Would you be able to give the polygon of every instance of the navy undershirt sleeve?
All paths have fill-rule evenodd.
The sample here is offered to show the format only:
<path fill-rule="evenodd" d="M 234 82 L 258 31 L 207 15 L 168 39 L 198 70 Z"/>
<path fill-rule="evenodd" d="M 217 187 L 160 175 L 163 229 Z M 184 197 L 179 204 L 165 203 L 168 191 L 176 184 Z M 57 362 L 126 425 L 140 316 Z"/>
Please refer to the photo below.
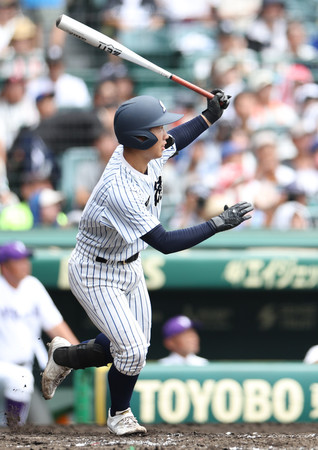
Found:
<path fill-rule="evenodd" d="M 170 231 L 166 231 L 161 224 L 158 225 L 145 235 L 140 238 L 155 249 L 165 254 L 173 253 L 190 248 L 214 235 L 216 231 L 211 221 L 209 221 L 189 228 Z"/>
<path fill-rule="evenodd" d="M 209 128 L 208 124 L 205 121 L 202 116 L 199 115 L 191 120 L 172 129 L 168 133 L 175 139 L 176 147 L 177 151 L 181 150 L 186 147 L 196 139 L 202 133 Z"/>

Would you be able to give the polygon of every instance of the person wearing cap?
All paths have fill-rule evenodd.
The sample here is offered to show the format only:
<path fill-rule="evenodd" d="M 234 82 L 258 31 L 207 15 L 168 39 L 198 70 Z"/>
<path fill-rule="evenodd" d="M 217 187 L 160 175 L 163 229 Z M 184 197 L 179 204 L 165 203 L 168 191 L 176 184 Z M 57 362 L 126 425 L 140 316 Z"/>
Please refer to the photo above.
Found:
<path fill-rule="evenodd" d="M 5 57 L 2 61 L 1 68 L 1 74 L 4 75 L 23 76 L 27 81 L 35 79 L 42 76 L 46 73 L 46 67 L 44 49 L 38 44 L 38 28 L 29 18 L 23 15 L 16 18 L 14 32 L 11 39 L 9 49 Z"/>
<path fill-rule="evenodd" d="M 164 347 L 171 353 L 167 356 L 158 360 L 158 363 L 165 365 L 185 365 L 202 366 L 208 364 L 208 360 L 197 355 L 200 350 L 200 338 L 198 332 L 199 324 L 195 322 L 186 316 L 180 315 L 171 318 L 165 322 L 162 328 L 163 342 Z"/>
<path fill-rule="evenodd" d="M 62 192 L 49 188 L 45 188 L 34 192 L 31 196 L 29 200 L 29 204 L 31 211 L 33 215 L 33 227 L 43 226 L 50 227 L 58 227 L 67 225 L 67 218 L 66 214 L 62 210 L 62 205 L 65 198 Z"/>
<path fill-rule="evenodd" d="M 56 105 L 58 110 L 63 110 L 75 108 L 90 108 L 92 102 L 91 95 L 85 81 L 81 78 L 67 72 L 66 69 L 64 58 L 63 48 L 57 45 L 53 45 L 48 48 L 45 57 L 47 73 L 30 82 L 28 88 L 29 95 L 36 100 L 39 91 L 50 91 L 54 92 Z"/>
<path fill-rule="evenodd" d="M 253 131 L 263 128 L 290 128 L 296 125 L 299 119 L 298 115 L 294 108 L 281 100 L 278 91 L 278 84 L 275 72 L 267 68 L 262 68 L 253 72 L 249 77 L 247 81 L 247 87 L 254 93 L 255 99 L 254 109 L 251 116 L 251 127 Z"/>
<path fill-rule="evenodd" d="M 139 424 L 130 407 L 131 398 L 140 373 L 145 365 L 151 334 L 151 302 L 145 282 L 140 253 L 149 245 L 163 254 L 175 253 L 192 247 L 217 233 L 234 228 L 251 218 L 252 205 L 244 201 L 223 210 L 217 217 L 192 227 L 167 231 L 161 223 L 160 216 L 163 194 L 162 171 L 168 160 L 190 144 L 219 119 L 229 104 L 229 97 L 220 89 L 214 89 L 212 99 L 207 100 L 207 109 L 187 122 L 166 131 L 165 126 L 181 120 L 182 115 L 169 112 L 161 100 L 149 95 L 135 97 L 121 104 L 115 113 L 114 130 L 119 144 L 114 151 L 85 207 L 80 220 L 76 245 L 69 260 L 68 269 L 71 290 L 92 321 L 104 336 L 102 348 L 104 352 L 102 360 L 91 345 L 86 349 L 67 346 L 56 338 L 50 344 L 50 357 L 42 377 L 42 393 L 48 400 L 54 396 L 57 387 L 67 374 L 67 368 L 82 368 L 112 363 L 108 376 L 111 404 L 108 412 L 107 427 L 113 434 L 122 435 L 147 432 L 145 428 Z"/>
<path fill-rule="evenodd" d="M 23 425 L 27 419 L 34 387 L 33 366 L 35 356 L 41 369 L 45 368 L 47 353 L 41 338 L 42 330 L 52 339 L 58 335 L 63 336 L 76 345 L 78 340 L 59 312 L 50 296 L 41 282 L 31 274 L 31 264 L 30 259 L 32 252 L 20 241 L 10 241 L 0 246 L 0 267 L 1 271 L 0 280 L 0 337 L 1 341 L 0 352 L 0 384 L 3 388 L 5 414 L 0 417 L 0 425 Z"/>
<path fill-rule="evenodd" d="M 50 187 L 43 187 L 31 193 L 27 201 L 19 201 L 2 209 L 0 213 L 0 230 L 27 230 L 38 227 L 64 227 L 68 225 L 68 220 L 67 215 L 63 212 L 62 207 L 65 198 L 61 191 L 57 191 Z"/>

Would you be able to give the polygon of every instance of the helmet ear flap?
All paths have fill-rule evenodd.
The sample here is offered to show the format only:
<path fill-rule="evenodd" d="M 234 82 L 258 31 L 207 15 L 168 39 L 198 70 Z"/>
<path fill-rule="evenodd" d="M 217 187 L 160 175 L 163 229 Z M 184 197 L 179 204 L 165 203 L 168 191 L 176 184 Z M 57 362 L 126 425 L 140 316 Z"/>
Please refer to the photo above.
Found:
<path fill-rule="evenodd" d="M 124 146 L 132 148 L 137 148 L 141 150 L 146 150 L 153 146 L 158 140 L 158 139 L 151 131 L 147 130 L 143 130 L 142 132 L 138 133 L 138 135 L 132 135 L 128 132 L 122 134 L 122 142 L 121 142 Z"/>

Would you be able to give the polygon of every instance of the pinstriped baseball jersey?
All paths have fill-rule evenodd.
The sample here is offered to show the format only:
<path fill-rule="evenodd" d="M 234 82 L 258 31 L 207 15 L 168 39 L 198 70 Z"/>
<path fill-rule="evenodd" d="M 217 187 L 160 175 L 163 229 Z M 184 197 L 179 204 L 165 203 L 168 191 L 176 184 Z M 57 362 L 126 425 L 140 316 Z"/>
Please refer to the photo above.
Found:
<path fill-rule="evenodd" d="M 117 369 L 122 373 L 132 375 L 138 374 L 144 365 L 150 341 L 151 319 L 152 314 L 150 301 L 145 281 L 140 258 L 125 266 L 119 263 L 146 248 L 147 244 L 140 238 L 159 224 L 159 217 L 161 208 L 162 188 L 161 172 L 165 163 L 176 151 L 175 145 L 165 150 L 161 158 L 149 161 L 146 174 L 142 174 L 129 165 L 123 155 L 123 147 L 119 145 L 110 159 L 100 180 L 93 191 L 83 212 L 77 236 L 77 243 L 69 262 L 69 278 L 71 290 L 97 328 L 108 337 L 111 343 L 110 349 Z M 107 263 L 96 261 L 97 256 L 106 259 Z"/>
<path fill-rule="evenodd" d="M 161 209 L 162 187 L 161 173 L 165 163 L 176 151 L 175 145 L 165 150 L 162 157 L 149 162 L 147 174 L 142 174 L 129 165 L 123 155 L 123 147 L 119 145 L 110 159 L 100 180 L 93 191 L 83 212 L 77 236 L 76 252 L 94 260 L 98 256 L 113 261 L 123 261 L 147 247 L 147 244 L 139 238 L 147 233 L 160 223 L 159 218 Z"/>

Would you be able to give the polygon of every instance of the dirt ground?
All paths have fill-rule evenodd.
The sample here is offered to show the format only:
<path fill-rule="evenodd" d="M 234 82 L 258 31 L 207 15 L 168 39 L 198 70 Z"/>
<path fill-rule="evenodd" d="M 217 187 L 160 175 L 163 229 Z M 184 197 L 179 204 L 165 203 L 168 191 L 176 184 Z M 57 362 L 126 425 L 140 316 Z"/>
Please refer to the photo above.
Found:
<path fill-rule="evenodd" d="M 170 449 L 226 449 L 230 450 L 249 449 L 303 449 L 318 449 L 318 424 L 313 423 L 303 424 L 289 424 L 285 425 L 272 423 L 273 424 L 210 424 L 152 425 L 147 427 L 148 431 L 147 435 L 134 435 L 123 437 L 118 437 L 110 434 L 104 426 L 83 425 L 26 426 L 16 429 L 0 428 L 0 449 L 26 449 L 39 450 L 50 449 L 57 450 L 73 448 L 90 449 L 102 449 L 115 450 L 119 449 L 134 450 L 153 449 L 157 450 Z"/>

